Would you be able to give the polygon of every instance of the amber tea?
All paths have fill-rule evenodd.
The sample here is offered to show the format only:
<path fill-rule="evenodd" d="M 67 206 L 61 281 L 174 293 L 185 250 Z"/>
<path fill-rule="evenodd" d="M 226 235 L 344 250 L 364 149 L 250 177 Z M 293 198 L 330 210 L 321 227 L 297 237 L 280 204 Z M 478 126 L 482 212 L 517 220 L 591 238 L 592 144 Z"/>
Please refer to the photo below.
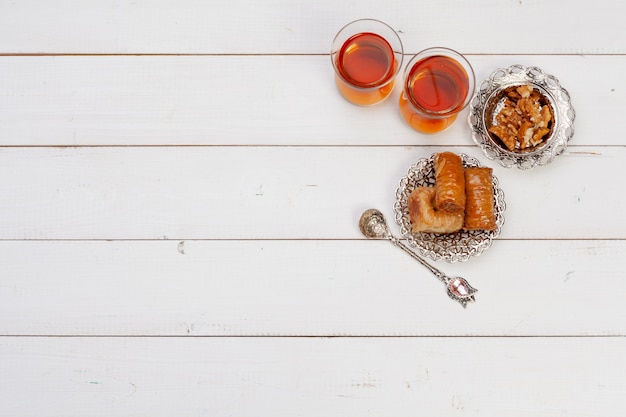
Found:
<path fill-rule="evenodd" d="M 461 110 L 467 105 L 474 88 L 474 79 L 473 72 L 466 60 L 454 57 L 452 53 L 432 54 L 427 54 L 418 59 L 420 53 L 410 62 L 406 73 L 403 93 L 400 98 L 400 110 L 403 117 L 408 124 L 416 130 L 425 133 L 434 133 L 444 130 L 452 124 Z"/>
<path fill-rule="evenodd" d="M 361 33 L 353 36 L 344 43 L 337 56 L 337 68 L 340 76 L 354 88 L 347 88 L 341 92 L 349 101 L 367 105 L 368 96 L 380 96 L 385 97 L 393 88 L 394 83 L 392 79 L 395 75 L 396 66 L 393 51 L 388 42 L 380 36 L 372 33 Z M 368 89 L 375 88 L 366 94 L 361 89 Z"/>
<path fill-rule="evenodd" d="M 331 56 L 336 73 L 336 83 L 339 90 L 346 99 L 354 104 L 363 105 L 369 105 L 378 103 L 387 97 L 393 89 L 394 81 L 402 61 L 401 44 L 395 32 L 381 22 L 366 20 L 354 22 L 342 29 L 335 40 Z M 380 32 L 385 33 L 385 29 L 396 37 L 396 49 Z"/>

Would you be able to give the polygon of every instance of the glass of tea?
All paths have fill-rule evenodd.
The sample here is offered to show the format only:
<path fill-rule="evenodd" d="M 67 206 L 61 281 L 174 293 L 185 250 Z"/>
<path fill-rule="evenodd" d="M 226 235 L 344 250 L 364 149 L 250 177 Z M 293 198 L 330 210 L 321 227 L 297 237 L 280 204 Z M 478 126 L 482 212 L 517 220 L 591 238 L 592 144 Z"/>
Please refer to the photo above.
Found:
<path fill-rule="evenodd" d="M 337 34 L 332 43 L 330 56 L 335 73 L 335 81 L 338 89 L 345 99 L 354 104 L 358 105 L 367 106 L 379 103 L 389 96 L 394 86 L 395 79 L 402 65 L 403 57 L 403 45 L 396 31 L 383 22 L 373 19 L 360 19 L 352 22 L 343 27 Z"/>
<path fill-rule="evenodd" d="M 400 111 L 403 118 L 412 128 L 422 133 L 437 133 L 449 127 L 455 120 L 459 112 L 467 106 L 473 95 L 475 87 L 475 77 L 472 67 L 465 57 L 453 50 L 446 48 L 436 47 L 423 50 L 410 59 L 405 70 L 403 90 L 399 100 Z"/>

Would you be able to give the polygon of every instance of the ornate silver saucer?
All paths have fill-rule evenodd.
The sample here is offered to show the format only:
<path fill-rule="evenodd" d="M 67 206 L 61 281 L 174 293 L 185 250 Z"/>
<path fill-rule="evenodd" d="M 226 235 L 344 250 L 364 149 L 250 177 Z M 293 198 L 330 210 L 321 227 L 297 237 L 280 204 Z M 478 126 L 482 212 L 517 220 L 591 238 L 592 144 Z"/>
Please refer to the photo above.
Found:
<path fill-rule="evenodd" d="M 449 234 L 429 233 L 417 233 L 413 235 L 408 208 L 408 197 L 417 186 L 435 186 L 434 154 L 427 158 L 420 159 L 408 169 L 407 175 L 400 180 L 400 184 L 396 191 L 396 201 L 394 205 L 395 221 L 400 226 L 402 237 L 412 246 L 416 248 L 422 256 L 430 258 L 436 261 L 443 260 L 451 263 L 468 260 L 470 257 L 479 255 L 491 246 L 492 240 L 500 234 L 501 228 L 504 223 L 504 212 L 506 208 L 503 191 L 499 187 L 498 179 L 492 175 L 493 183 L 496 219 L 496 229 L 491 231 L 479 230 L 468 231 L 464 230 Z M 480 166 L 479 161 L 464 154 L 460 154 L 464 167 Z"/>
<path fill-rule="evenodd" d="M 572 106 L 569 93 L 554 76 L 546 73 L 538 67 L 526 67 L 519 65 L 513 65 L 507 68 L 495 69 L 488 78 L 481 83 L 470 103 L 468 119 L 474 141 L 481 149 L 486 157 L 496 161 L 504 167 L 516 167 L 524 170 L 547 164 L 553 161 L 555 157 L 563 153 L 574 134 L 574 123 L 576 114 Z M 509 151 L 488 130 L 489 126 L 494 124 L 495 110 L 501 103 L 502 95 L 508 87 L 523 85 L 529 85 L 541 92 L 553 109 L 554 123 L 550 136 L 541 146 L 523 151 Z"/>

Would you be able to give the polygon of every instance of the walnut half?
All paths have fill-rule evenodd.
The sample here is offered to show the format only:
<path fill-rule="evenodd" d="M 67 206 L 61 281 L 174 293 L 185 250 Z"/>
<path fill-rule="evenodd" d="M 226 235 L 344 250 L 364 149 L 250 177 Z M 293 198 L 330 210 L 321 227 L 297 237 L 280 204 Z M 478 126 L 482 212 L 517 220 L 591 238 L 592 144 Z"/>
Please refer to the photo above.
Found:
<path fill-rule="evenodd" d="M 505 92 L 506 97 L 501 108 L 495 118 L 496 123 L 487 130 L 499 139 L 509 151 L 521 151 L 531 149 L 542 144 L 549 136 L 553 118 L 551 106 L 538 90 L 529 85 L 521 85 L 508 88 Z"/>

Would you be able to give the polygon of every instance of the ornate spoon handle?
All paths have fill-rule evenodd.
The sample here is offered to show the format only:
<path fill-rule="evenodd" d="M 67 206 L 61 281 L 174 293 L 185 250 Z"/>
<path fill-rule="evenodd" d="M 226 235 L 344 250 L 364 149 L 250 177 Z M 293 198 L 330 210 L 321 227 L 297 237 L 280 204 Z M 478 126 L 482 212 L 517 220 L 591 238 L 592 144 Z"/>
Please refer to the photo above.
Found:
<path fill-rule="evenodd" d="M 387 238 L 395 245 L 407 253 L 421 264 L 428 269 L 440 280 L 444 283 L 447 284 L 450 278 L 446 276 L 443 272 L 431 265 L 423 259 L 412 250 L 399 239 L 394 236 L 390 235 Z"/>
<path fill-rule="evenodd" d="M 477 291 L 463 277 L 450 277 L 428 263 L 396 237 L 392 235 L 382 213 L 376 209 L 367 209 L 361 216 L 359 223 L 359 228 L 364 236 L 371 239 L 374 238 L 378 239 L 383 238 L 387 239 L 393 244 L 407 253 L 430 271 L 441 281 L 446 285 L 447 292 L 450 298 L 457 301 L 464 307 L 471 301 L 475 301 L 474 295 Z"/>
<path fill-rule="evenodd" d="M 423 259 L 396 237 L 388 233 L 387 239 L 393 244 L 408 254 L 431 272 L 441 281 L 446 285 L 447 292 L 449 297 L 454 300 L 457 301 L 465 308 L 468 302 L 475 302 L 475 297 L 474 295 L 478 290 L 470 285 L 463 277 L 449 277 L 444 273 L 427 262 Z"/>

